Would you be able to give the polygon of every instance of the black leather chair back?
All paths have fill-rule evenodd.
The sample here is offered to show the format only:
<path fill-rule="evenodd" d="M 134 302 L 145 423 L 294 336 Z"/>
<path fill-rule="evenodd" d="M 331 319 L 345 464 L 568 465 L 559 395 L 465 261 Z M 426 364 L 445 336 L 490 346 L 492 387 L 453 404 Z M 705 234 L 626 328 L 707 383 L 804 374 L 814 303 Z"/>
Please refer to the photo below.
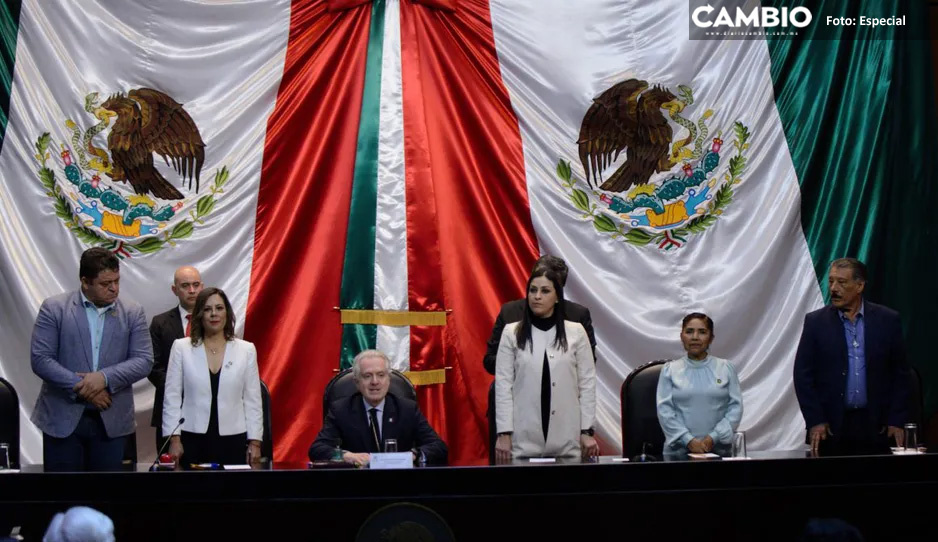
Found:
<path fill-rule="evenodd" d="M 623 457 L 631 457 L 643 453 L 643 444 L 648 443 L 644 451 L 660 458 L 662 453 L 665 439 L 657 417 L 656 392 L 659 375 L 666 360 L 658 360 L 644 364 L 630 373 L 623 384 L 620 391 L 621 407 L 622 439 Z"/>
<path fill-rule="evenodd" d="M 327 384 L 323 396 L 323 418 L 325 418 L 332 403 L 342 398 L 351 396 L 358 391 L 356 386 L 351 367 L 340 372 Z M 390 387 L 389 392 L 397 396 L 416 401 L 417 399 L 415 387 L 407 377 L 399 371 L 392 369 Z"/>
<path fill-rule="evenodd" d="M 261 446 L 261 456 L 273 462 L 273 450 L 274 444 L 271 426 L 270 395 L 269 389 L 265 382 L 261 380 L 260 384 L 261 388 L 263 423 L 263 436 Z"/>
<path fill-rule="evenodd" d="M 18 396 L 14 388 L 11 383 L 0 377 L 0 443 L 7 443 L 9 446 L 9 456 L 11 468 L 20 468 L 19 454 L 20 448 L 20 421 Z"/>

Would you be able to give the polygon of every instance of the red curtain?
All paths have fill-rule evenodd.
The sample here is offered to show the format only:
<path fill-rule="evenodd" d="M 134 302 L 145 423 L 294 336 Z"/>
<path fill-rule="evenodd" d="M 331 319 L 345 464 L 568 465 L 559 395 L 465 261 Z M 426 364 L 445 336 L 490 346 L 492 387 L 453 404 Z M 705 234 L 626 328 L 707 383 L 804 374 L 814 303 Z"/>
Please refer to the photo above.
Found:
<path fill-rule="evenodd" d="M 462 0 L 454 12 L 402 1 L 401 16 L 407 198 L 409 302 L 411 310 L 452 310 L 446 328 L 412 328 L 411 361 L 413 370 L 449 367 L 446 384 L 422 387 L 419 392 L 421 407 L 449 445 L 453 464 L 482 463 L 486 457 L 487 425 L 485 415 L 490 376 L 483 370 L 481 357 L 500 303 L 521 296 L 526 274 L 538 251 L 528 204 L 521 139 L 516 119 L 500 75 L 487 0 Z M 371 8 L 370 2 L 332 13 L 323 0 L 294 0 L 282 85 L 268 126 L 257 213 L 255 245 L 245 337 L 258 346 L 262 377 L 270 386 L 277 461 L 301 461 L 321 426 L 323 389 L 338 367 L 342 329 L 334 307 L 338 306 Z"/>
<path fill-rule="evenodd" d="M 444 386 L 428 386 L 420 391 L 421 406 L 449 446 L 451 464 L 485 463 L 487 456 L 487 392 L 492 379 L 483 369 L 482 358 L 495 316 L 501 303 L 521 296 L 528 269 L 539 254 L 528 205 L 520 130 L 500 73 L 487 0 L 463 0 L 454 13 L 401 2 L 401 34 L 407 188 L 409 300 L 411 310 L 452 309 L 446 328 L 413 328 L 410 357 L 413 368 L 451 367 Z"/>
<path fill-rule="evenodd" d="M 292 7 L 290 30 L 282 81 L 273 113 L 268 121 L 255 230 L 255 247 L 245 327 L 246 339 L 256 343 L 262 377 L 270 388 L 275 454 L 278 461 L 302 461 L 322 422 L 322 391 L 338 366 L 341 332 L 337 311 L 351 189 L 371 6 L 365 5 L 346 12 L 329 13 L 322 1 L 294 0 Z"/>

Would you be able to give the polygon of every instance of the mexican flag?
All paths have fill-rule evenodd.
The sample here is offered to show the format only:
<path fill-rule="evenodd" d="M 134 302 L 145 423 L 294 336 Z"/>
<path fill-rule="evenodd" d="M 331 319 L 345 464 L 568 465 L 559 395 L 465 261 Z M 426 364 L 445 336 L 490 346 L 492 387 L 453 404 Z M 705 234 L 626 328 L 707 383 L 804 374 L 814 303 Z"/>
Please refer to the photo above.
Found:
<path fill-rule="evenodd" d="M 31 325 L 42 298 L 77 287 L 77 257 L 88 246 L 105 246 L 122 256 L 122 296 L 142 303 L 150 316 L 172 307 L 171 274 L 179 265 L 196 265 L 207 284 L 224 288 L 234 303 L 238 332 L 257 345 L 263 378 L 271 390 L 276 460 L 301 461 L 321 425 L 323 387 L 364 348 L 380 348 L 417 384 L 421 408 L 449 446 L 452 464 L 485 462 L 489 376 L 481 365 L 486 342 L 500 304 L 521 297 L 529 268 L 540 253 L 562 256 L 572 271 L 564 295 L 590 308 L 598 344 L 598 434 L 610 454 L 621 449 L 619 389 L 629 372 L 647 361 L 680 356 L 680 318 L 701 310 L 716 321 L 712 354 L 729 359 L 740 373 L 745 409 L 742 425 L 753 449 L 797 448 L 805 428 L 793 391 L 791 372 L 804 314 L 823 305 L 827 266 L 833 257 L 856 255 L 871 265 L 870 298 L 903 311 L 911 352 L 924 352 L 922 311 L 908 277 L 938 246 L 927 212 L 935 203 L 931 69 L 922 45 L 898 39 L 871 42 L 871 30 L 847 29 L 838 41 L 781 37 L 690 40 L 691 11 L 686 1 L 627 2 L 608 0 L 261 0 L 229 4 L 165 0 L 111 5 L 23 0 L 2 7 L 3 131 L 0 153 L 0 274 L 0 375 L 14 383 L 20 395 L 24 462 L 41 460 L 41 438 L 27 419 L 41 384 L 27 365 Z M 148 453 L 152 387 L 141 381 L 136 394 L 142 458 Z M 852 2 L 841 10 L 863 10 L 865 3 Z"/>

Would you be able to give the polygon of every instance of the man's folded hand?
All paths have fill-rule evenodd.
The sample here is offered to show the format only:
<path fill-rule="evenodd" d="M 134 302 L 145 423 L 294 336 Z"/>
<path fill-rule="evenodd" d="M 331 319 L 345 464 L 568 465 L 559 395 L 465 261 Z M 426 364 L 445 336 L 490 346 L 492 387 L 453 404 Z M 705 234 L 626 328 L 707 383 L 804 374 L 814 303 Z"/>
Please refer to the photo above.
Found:
<path fill-rule="evenodd" d="M 111 403 L 111 397 L 110 393 L 106 390 L 102 390 L 87 401 L 100 410 L 105 410 L 110 407 Z"/>
<path fill-rule="evenodd" d="M 102 372 L 94 372 L 90 373 L 76 373 L 82 379 L 72 389 L 82 398 L 88 401 L 97 394 L 106 389 L 106 380 Z"/>

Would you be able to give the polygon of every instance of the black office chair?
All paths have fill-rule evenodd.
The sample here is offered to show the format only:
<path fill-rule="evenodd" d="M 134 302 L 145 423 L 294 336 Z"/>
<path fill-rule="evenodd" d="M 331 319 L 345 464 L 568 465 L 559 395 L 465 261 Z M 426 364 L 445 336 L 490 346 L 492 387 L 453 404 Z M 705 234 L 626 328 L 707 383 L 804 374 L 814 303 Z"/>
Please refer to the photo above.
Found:
<path fill-rule="evenodd" d="M 9 445 L 9 451 L 10 467 L 19 469 L 20 465 L 19 455 L 20 441 L 20 429 L 19 425 L 20 421 L 18 396 L 14 388 L 11 383 L 0 377 L 0 442 L 5 443 Z"/>
<path fill-rule="evenodd" d="M 354 379 L 351 367 L 340 372 L 327 384 L 323 396 L 323 418 L 324 420 L 332 403 L 342 398 L 351 396 L 358 391 Z M 417 401 L 416 390 L 413 384 L 404 374 L 392 368 L 391 373 L 390 392 L 397 396 Z"/>
<path fill-rule="evenodd" d="M 623 457 L 633 457 L 644 452 L 661 458 L 665 439 L 657 417 L 656 395 L 657 385 L 661 369 L 668 360 L 657 360 L 642 365 L 630 373 L 624 382 L 620 390 Z"/>
<path fill-rule="evenodd" d="M 261 446 L 261 457 L 266 458 L 273 463 L 273 449 L 274 445 L 271 424 L 270 399 L 270 394 L 269 389 L 265 382 L 261 381 L 262 410 L 263 414 L 263 436 Z"/>

